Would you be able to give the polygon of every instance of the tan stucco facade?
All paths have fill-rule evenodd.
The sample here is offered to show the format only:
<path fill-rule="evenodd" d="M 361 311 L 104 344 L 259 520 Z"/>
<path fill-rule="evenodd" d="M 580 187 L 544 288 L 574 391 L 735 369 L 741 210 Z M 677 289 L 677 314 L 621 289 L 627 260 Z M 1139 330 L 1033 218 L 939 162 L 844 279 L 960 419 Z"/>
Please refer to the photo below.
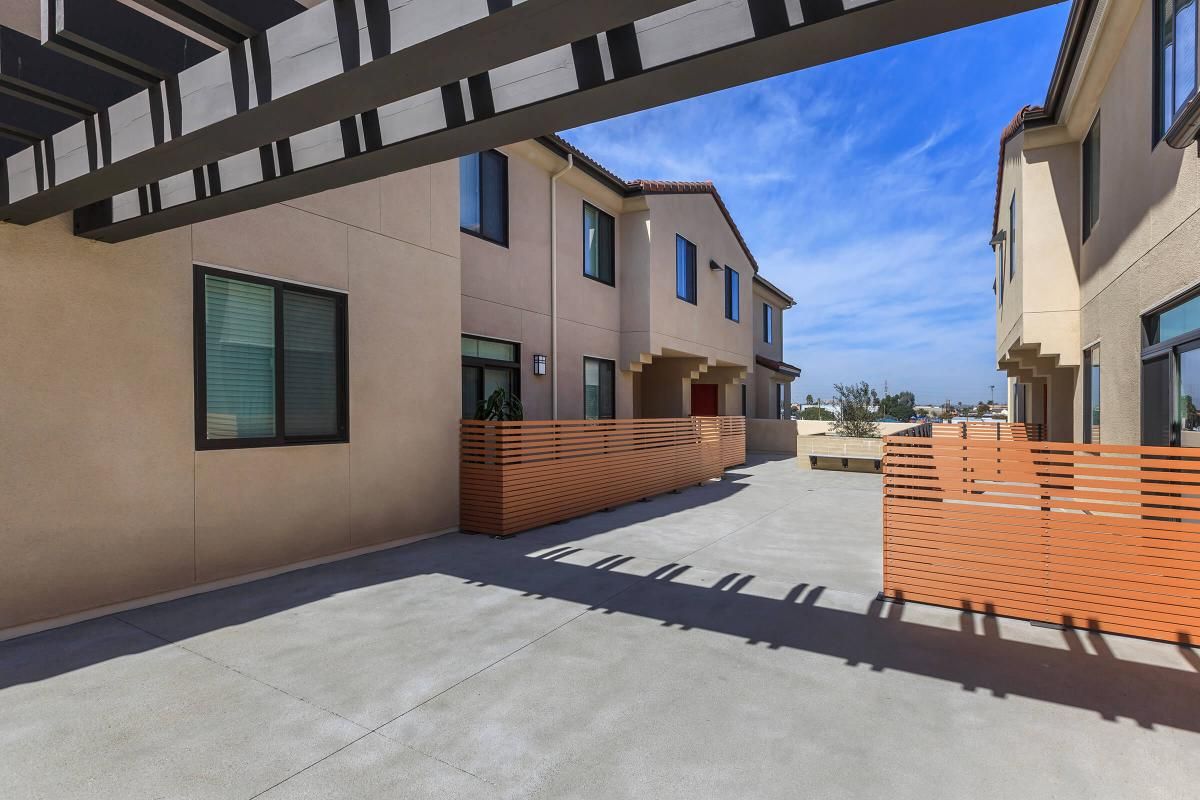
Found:
<path fill-rule="evenodd" d="M 114 246 L 74 238 L 69 216 L 28 227 L 0 225 L 0 447 L 0 630 L 454 528 L 457 523 L 457 420 L 458 370 L 461 297 L 456 163 L 451 162 Z M 206 451 L 196 450 L 193 357 L 193 264 L 211 265 L 348 293 L 350 443 Z"/>
<path fill-rule="evenodd" d="M 465 232 L 461 234 L 463 280 L 462 317 L 464 335 L 495 339 L 520 345 L 520 395 L 527 419 L 583 417 L 584 357 L 607 359 L 615 363 L 615 414 L 618 418 L 687 416 L 692 413 L 691 385 L 717 384 L 718 414 L 742 415 L 742 387 L 746 384 L 749 397 L 768 394 L 765 389 L 755 392 L 756 380 L 770 380 L 754 363 L 761 326 L 756 268 L 714 194 L 698 190 L 637 189 L 540 140 L 522 142 L 499 150 L 508 160 L 508 242 L 502 245 Z M 583 274 L 583 210 L 585 202 L 614 217 L 615 268 L 613 286 Z M 682 236 L 696 245 L 696 304 L 680 299 L 676 292 L 676 236 Z M 738 321 L 725 315 L 725 266 L 737 270 L 739 281 Z M 782 360 L 782 313 L 791 299 L 768 292 L 777 307 L 778 335 L 772 348 Z M 534 375 L 533 356 L 547 356 L 547 374 Z M 748 400 L 752 417 L 758 411 Z"/>
<path fill-rule="evenodd" d="M 1145 313 L 1200 285 L 1200 166 L 1194 146 L 1183 151 L 1153 139 L 1153 4 L 1149 1 L 1101 4 L 1086 36 L 1056 117 L 1044 123 L 1029 125 L 1007 142 L 1000 188 L 999 232 L 1007 232 L 1008 200 L 1017 193 L 1021 232 L 1019 269 L 997 314 L 997 362 L 1010 375 L 1010 408 L 1019 383 L 1030 398 L 1027 421 L 1048 422 L 1052 438 L 1081 441 L 1086 420 L 1083 357 L 1088 348 L 1100 348 L 1100 436 L 1106 444 L 1141 444 L 1142 318 Z M 1099 168 L 1099 218 L 1085 242 L 1082 227 L 1082 142 L 1098 118 L 1101 137 Z"/>

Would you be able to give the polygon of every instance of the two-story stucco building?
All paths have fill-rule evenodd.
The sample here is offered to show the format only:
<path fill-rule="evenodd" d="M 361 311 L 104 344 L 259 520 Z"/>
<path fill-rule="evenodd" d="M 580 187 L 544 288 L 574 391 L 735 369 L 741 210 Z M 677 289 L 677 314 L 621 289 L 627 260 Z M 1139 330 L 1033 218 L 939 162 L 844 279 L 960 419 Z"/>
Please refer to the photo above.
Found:
<path fill-rule="evenodd" d="M 1010 377 L 1010 406 L 1014 421 L 1047 422 L 1050 438 L 1064 441 L 1200 446 L 1200 237 L 1200 161 L 1195 141 L 1200 122 L 1200 101 L 1197 94 L 1197 3 L 1193 0 L 1131 0 L 1122 3 L 1076 0 L 1044 106 L 1023 108 L 1003 135 L 992 244 L 996 253 L 997 361 Z"/>
<path fill-rule="evenodd" d="M 480 402 L 499 387 L 520 396 L 528 419 L 681 417 L 691 415 L 739 415 L 777 418 L 790 404 L 790 384 L 800 372 L 783 362 L 782 313 L 795 301 L 759 276 L 757 263 L 715 187 L 710 183 L 621 179 L 560 137 L 548 136 L 460 159 L 463 357 L 463 416 L 471 417 Z"/>
<path fill-rule="evenodd" d="M 738 388 L 755 374 L 751 303 L 754 262 L 711 186 L 637 187 L 618 181 L 552 136 L 489 154 L 424 167 L 112 245 L 77 237 L 70 213 L 26 226 L 0 223 L 0 577 L 0 638 L 14 633 L 454 530 L 459 524 L 459 419 L 487 388 L 511 378 L 532 418 L 743 413 Z M 0 23 L 34 40 L 39 20 L 36 0 L 0 3 Z"/>

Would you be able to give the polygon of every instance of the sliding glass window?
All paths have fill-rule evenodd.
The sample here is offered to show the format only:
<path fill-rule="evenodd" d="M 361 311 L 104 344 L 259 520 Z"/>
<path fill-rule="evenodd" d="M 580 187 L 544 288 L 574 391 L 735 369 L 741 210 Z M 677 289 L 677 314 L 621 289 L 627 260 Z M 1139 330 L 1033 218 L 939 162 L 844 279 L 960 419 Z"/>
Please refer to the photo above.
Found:
<path fill-rule="evenodd" d="M 505 247 L 508 242 L 508 158 L 495 150 L 460 157 L 460 228 L 464 231 Z"/>
<path fill-rule="evenodd" d="M 462 415 L 464 419 L 473 419 L 482 403 L 498 389 L 503 389 L 506 393 L 520 397 L 520 346 L 516 343 L 470 336 L 461 336 L 462 373 Z"/>
<path fill-rule="evenodd" d="M 1142 445 L 1200 447 L 1200 349 L 1200 293 L 1194 295 L 1147 316 L 1143 319 L 1144 343 L 1142 358 Z"/>
<path fill-rule="evenodd" d="M 348 423 L 346 328 L 346 295 L 206 268 L 195 269 L 195 320 L 196 448 L 213 449 L 348 441 Z"/>
<path fill-rule="evenodd" d="M 615 285 L 615 229 L 614 218 L 588 203 L 583 203 L 583 271 L 584 275 L 610 285 Z"/>

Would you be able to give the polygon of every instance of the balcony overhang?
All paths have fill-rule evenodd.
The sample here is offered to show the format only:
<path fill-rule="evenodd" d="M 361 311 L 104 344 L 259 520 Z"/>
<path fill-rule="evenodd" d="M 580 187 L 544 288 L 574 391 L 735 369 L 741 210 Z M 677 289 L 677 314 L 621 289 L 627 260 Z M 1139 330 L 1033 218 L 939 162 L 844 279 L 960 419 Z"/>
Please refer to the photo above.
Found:
<path fill-rule="evenodd" d="M 129 0 L 46 0 L 45 45 L 13 31 L 0 30 L 0 88 L 77 120 L 9 154 L 0 173 L 0 219 L 24 225 L 74 210 L 76 234 L 104 241 L 118 241 L 286 200 L 846 57 L 1051 4 L 1054 0 L 681 0 L 461 0 L 372 0 L 319 4 L 305 10 L 291 0 Z M 155 13 L 140 18 L 136 6 Z"/>

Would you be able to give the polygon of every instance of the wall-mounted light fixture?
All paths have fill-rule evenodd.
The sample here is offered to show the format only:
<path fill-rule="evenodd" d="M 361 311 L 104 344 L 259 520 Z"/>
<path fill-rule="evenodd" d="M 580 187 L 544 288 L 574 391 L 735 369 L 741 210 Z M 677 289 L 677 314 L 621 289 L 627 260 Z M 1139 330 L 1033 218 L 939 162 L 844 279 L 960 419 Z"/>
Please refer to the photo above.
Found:
<path fill-rule="evenodd" d="M 535 375 L 542 376 L 546 374 L 547 370 L 547 356 L 540 354 L 535 354 L 533 357 L 533 371 Z"/>
<path fill-rule="evenodd" d="M 714 271 L 723 271 L 724 268 L 717 262 L 714 260 L 710 260 L 710 269 Z"/>

